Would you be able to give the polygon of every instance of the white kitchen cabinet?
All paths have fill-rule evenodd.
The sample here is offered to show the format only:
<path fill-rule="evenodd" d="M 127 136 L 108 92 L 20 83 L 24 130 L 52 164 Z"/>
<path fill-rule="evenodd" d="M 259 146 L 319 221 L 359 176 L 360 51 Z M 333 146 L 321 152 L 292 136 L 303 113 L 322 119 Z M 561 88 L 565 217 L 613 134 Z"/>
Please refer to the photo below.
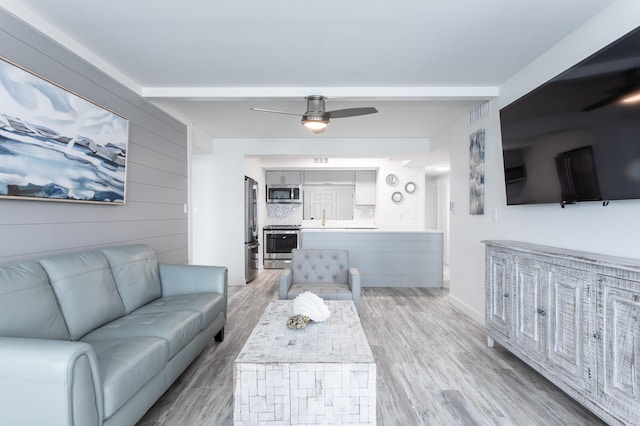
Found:
<path fill-rule="evenodd" d="M 640 424 L 640 357 L 635 356 L 640 352 L 640 260 L 626 259 L 510 241 L 486 241 L 486 324 L 489 346 L 497 341 L 609 424 Z"/>
<path fill-rule="evenodd" d="M 308 170 L 303 172 L 304 174 L 304 185 L 354 185 L 354 172 L 350 170 Z"/>
<path fill-rule="evenodd" d="M 376 170 L 360 170 L 355 172 L 355 205 L 376 205 Z"/>
<path fill-rule="evenodd" d="M 296 170 L 287 170 L 279 171 L 273 170 L 275 171 L 266 171 L 265 176 L 267 185 L 276 185 L 281 184 L 294 185 L 298 185 L 302 183 L 301 172 Z"/>

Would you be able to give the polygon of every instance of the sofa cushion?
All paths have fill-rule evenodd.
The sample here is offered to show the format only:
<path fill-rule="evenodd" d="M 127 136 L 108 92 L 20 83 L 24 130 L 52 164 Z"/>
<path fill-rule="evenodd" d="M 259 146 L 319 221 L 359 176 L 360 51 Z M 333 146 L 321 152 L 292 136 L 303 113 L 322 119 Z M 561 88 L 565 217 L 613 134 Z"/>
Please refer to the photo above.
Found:
<path fill-rule="evenodd" d="M 0 336 L 68 340 L 70 336 L 49 281 L 47 274 L 39 263 L 34 261 L 10 264 L 0 267 Z"/>
<path fill-rule="evenodd" d="M 328 283 L 305 283 L 293 284 L 290 288 L 287 294 L 287 299 L 293 299 L 303 292 L 308 291 L 316 295 L 325 300 L 352 300 L 353 296 L 348 284 Z"/>
<path fill-rule="evenodd" d="M 168 344 L 164 339 L 153 337 L 137 337 L 133 338 L 125 338 L 98 340 L 90 342 L 97 356 L 103 387 L 105 418 L 110 417 L 120 408 L 143 386 L 164 368 L 169 358 L 169 351 Z"/>
<path fill-rule="evenodd" d="M 200 330 L 204 329 L 209 326 L 214 319 L 222 312 L 224 312 L 225 304 L 225 299 L 223 295 L 215 293 L 200 293 L 188 295 L 165 297 L 155 300 L 137 310 L 137 314 L 169 312 L 180 310 L 191 310 L 197 312 L 201 319 Z"/>
<path fill-rule="evenodd" d="M 49 276 L 50 281 L 59 304 L 72 340 L 76 340 L 92 330 L 119 317 L 124 314 L 124 308 L 111 273 L 107 259 L 101 252 L 96 250 L 56 256 L 39 260 Z"/>
<path fill-rule="evenodd" d="M 99 328 L 84 336 L 82 340 L 89 343 L 100 340 L 135 337 L 154 337 L 161 338 L 167 341 L 169 349 L 169 359 L 178 352 L 200 332 L 201 319 L 198 312 L 191 310 L 182 310 L 181 311 L 150 313 L 140 313 L 136 311 L 126 316 L 117 319 Z"/>
<path fill-rule="evenodd" d="M 155 254 L 149 246 L 141 244 L 127 246 L 108 248 L 102 250 L 109 262 L 119 292 L 123 301 L 127 315 L 141 306 L 161 296 L 161 287 L 158 270 L 158 266 Z"/>

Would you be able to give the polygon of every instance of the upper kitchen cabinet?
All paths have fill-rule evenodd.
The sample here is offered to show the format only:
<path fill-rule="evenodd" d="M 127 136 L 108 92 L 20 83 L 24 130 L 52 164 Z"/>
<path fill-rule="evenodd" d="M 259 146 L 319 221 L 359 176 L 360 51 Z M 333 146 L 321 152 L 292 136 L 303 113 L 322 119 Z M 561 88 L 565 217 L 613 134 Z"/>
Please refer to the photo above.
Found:
<path fill-rule="evenodd" d="M 268 185 L 277 185 L 281 184 L 294 185 L 299 185 L 302 183 L 302 179 L 301 172 L 296 170 L 285 170 L 281 171 L 265 171 L 266 183 Z"/>
<path fill-rule="evenodd" d="M 323 185 L 327 184 L 346 185 L 354 185 L 354 172 L 350 170 L 309 170 L 304 172 L 304 184 L 309 185 Z"/>
<path fill-rule="evenodd" d="M 376 205 L 376 170 L 363 170 L 361 171 L 355 171 L 355 205 Z"/>

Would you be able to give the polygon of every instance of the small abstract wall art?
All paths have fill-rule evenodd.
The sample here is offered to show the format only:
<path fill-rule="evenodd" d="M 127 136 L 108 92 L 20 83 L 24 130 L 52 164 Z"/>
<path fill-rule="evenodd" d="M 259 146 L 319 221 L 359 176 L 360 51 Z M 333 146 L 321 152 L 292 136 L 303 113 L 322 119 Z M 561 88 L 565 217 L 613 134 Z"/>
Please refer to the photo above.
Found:
<path fill-rule="evenodd" d="M 470 143 L 469 147 L 470 153 L 470 168 L 469 183 L 470 205 L 470 215 L 484 215 L 484 166 L 485 144 L 485 130 L 481 129 L 470 135 Z"/>
<path fill-rule="evenodd" d="M 121 205 L 125 204 L 126 162 L 128 135 L 128 120 L 33 73 L 0 57 L 0 198 L 88 202 Z"/>

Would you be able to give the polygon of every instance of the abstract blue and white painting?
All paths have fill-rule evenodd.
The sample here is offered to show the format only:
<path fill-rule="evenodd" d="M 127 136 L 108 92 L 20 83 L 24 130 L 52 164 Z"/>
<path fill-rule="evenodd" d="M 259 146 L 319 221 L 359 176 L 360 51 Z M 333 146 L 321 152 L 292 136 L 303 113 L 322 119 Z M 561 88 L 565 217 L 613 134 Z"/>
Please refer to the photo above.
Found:
<path fill-rule="evenodd" d="M 484 168 L 485 144 L 485 130 L 481 129 L 470 135 L 470 172 L 469 176 L 470 212 L 471 215 L 484 215 L 484 180 L 485 172 Z"/>
<path fill-rule="evenodd" d="M 128 120 L 54 84 L 20 67 L 0 58 L 0 197 L 27 199 L 76 201 L 121 204 L 125 203 L 126 159 L 128 136 Z"/>

